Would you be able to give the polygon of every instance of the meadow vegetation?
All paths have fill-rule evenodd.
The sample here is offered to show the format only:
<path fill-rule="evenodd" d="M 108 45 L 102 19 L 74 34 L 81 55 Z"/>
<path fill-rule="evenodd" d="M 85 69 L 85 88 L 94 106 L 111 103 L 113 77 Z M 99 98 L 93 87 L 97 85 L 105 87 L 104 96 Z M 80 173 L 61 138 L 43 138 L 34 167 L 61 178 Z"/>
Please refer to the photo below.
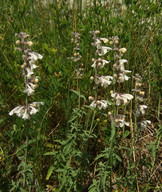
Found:
<path fill-rule="evenodd" d="M 0 115 L 0 192 L 52 192 L 148 192 L 161 191 L 162 187 L 161 166 L 162 156 L 161 157 L 162 147 L 161 138 L 162 130 L 160 118 L 161 112 L 161 28 L 161 4 L 160 0 L 68 0 L 14 0 L 0 0 Z"/>

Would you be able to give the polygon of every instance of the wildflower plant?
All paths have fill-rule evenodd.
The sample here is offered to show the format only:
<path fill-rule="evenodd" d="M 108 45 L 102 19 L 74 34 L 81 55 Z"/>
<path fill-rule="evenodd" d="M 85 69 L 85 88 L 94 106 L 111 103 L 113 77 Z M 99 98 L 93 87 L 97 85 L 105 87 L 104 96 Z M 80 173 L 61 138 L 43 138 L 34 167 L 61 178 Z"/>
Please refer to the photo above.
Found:
<path fill-rule="evenodd" d="M 14 108 L 9 114 L 10 115 L 16 114 L 18 117 L 22 117 L 25 120 L 29 119 L 31 114 L 36 114 L 39 110 L 40 105 L 42 105 L 45 103 L 41 102 L 35 102 L 29 103 L 28 101 L 30 96 L 34 94 L 36 88 L 38 87 L 39 77 L 34 74 L 34 70 L 39 67 L 36 64 L 38 59 L 42 59 L 44 57 L 38 53 L 32 51 L 31 46 L 32 48 L 33 42 L 28 40 L 29 36 L 29 35 L 23 32 L 22 31 L 21 33 L 14 35 L 20 39 L 16 41 L 16 45 L 20 46 L 15 49 L 18 50 L 22 52 L 22 54 L 23 64 L 21 65 L 22 71 L 22 73 L 24 77 L 25 88 L 23 92 L 24 93 L 26 93 L 26 104 L 22 106 L 23 105 L 20 105 Z"/>
<path fill-rule="evenodd" d="M 30 98 L 34 93 L 36 89 L 38 86 L 39 78 L 35 73 L 36 68 L 38 68 L 37 62 L 38 60 L 43 58 L 43 56 L 38 53 L 32 51 L 31 47 L 33 46 L 33 42 L 29 40 L 29 35 L 23 32 L 19 32 L 21 33 L 14 35 L 19 38 L 16 42 L 17 48 L 16 46 L 16 50 L 19 50 L 22 54 L 23 64 L 21 65 L 22 73 L 24 80 L 25 88 L 22 92 L 26 94 L 25 104 L 23 105 L 19 105 L 10 111 L 9 115 L 11 116 L 15 114 L 19 117 L 25 120 L 24 125 L 25 123 L 26 135 L 26 148 L 24 158 L 21 157 L 20 160 L 22 160 L 21 164 L 20 164 L 18 169 L 21 174 L 22 171 L 23 179 L 23 183 L 20 178 L 20 181 L 17 187 L 21 187 L 19 186 L 22 182 L 24 188 L 25 188 L 30 184 L 33 182 L 32 170 L 30 169 L 32 168 L 27 160 L 28 152 L 28 146 L 29 140 L 28 136 L 29 122 L 30 116 L 37 113 L 39 110 L 41 105 L 45 105 L 44 104 L 43 102 L 30 102 Z M 13 189 L 17 188 L 13 185 Z M 30 188 L 29 186 L 28 191 Z"/>

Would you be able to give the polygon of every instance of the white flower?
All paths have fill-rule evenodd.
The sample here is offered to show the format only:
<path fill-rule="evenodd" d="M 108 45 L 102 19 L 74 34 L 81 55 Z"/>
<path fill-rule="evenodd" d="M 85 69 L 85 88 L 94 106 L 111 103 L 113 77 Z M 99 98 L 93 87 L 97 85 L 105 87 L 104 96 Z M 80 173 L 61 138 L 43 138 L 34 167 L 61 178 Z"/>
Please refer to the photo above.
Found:
<path fill-rule="evenodd" d="M 123 70 L 120 74 L 119 72 L 119 77 L 117 81 L 118 82 L 124 82 L 126 80 L 127 81 L 130 77 L 127 76 L 126 73 L 131 73 L 131 71 L 127 70 Z"/>
<path fill-rule="evenodd" d="M 125 63 L 129 62 L 125 59 L 120 59 L 119 62 L 119 66 L 118 66 L 121 71 L 124 71 L 125 70 L 124 63 Z"/>
<path fill-rule="evenodd" d="M 97 77 L 97 79 L 95 79 L 95 82 L 96 84 L 100 84 L 101 83 L 101 86 L 103 86 L 105 88 L 113 82 L 111 80 L 114 78 L 112 76 L 101 76 L 101 77 Z M 110 80 L 110 79 L 112 79 Z"/>
<path fill-rule="evenodd" d="M 42 102 L 34 102 L 30 104 L 29 105 L 29 111 L 31 112 L 29 112 L 32 116 L 32 114 L 36 114 L 39 110 L 40 105 L 44 105 L 44 103 Z"/>
<path fill-rule="evenodd" d="M 145 105 L 139 105 L 137 108 L 136 114 L 139 115 L 140 115 L 140 113 L 144 115 L 145 113 L 145 109 L 149 108 Z"/>
<path fill-rule="evenodd" d="M 118 121 L 119 127 L 123 127 L 124 125 L 129 126 L 130 126 L 130 123 L 125 121 L 126 120 L 120 119 L 118 120 L 119 122 Z"/>
<path fill-rule="evenodd" d="M 22 117 L 24 120 L 29 119 L 29 115 L 27 110 L 25 106 L 20 106 L 19 104 L 19 106 L 13 109 L 9 114 L 10 116 L 14 114 L 15 114 L 19 117 Z"/>
<path fill-rule="evenodd" d="M 133 99 L 134 97 L 130 94 L 125 94 L 111 93 L 111 97 L 116 100 L 116 105 L 121 105 L 123 101 L 124 105 L 125 104 L 129 103 L 127 102 Z"/>
<path fill-rule="evenodd" d="M 25 86 L 27 86 L 25 90 L 22 92 L 27 93 L 28 97 L 29 96 L 33 94 L 35 90 L 34 90 L 36 87 L 37 86 L 31 83 L 29 83 Z"/>
<path fill-rule="evenodd" d="M 28 68 L 26 68 L 27 74 L 26 75 L 27 79 L 30 79 L 31 77 L 34 73 L 32 69 Z"/>
<path fill-rule="evenodd" d="M 30 70 L 33 71 L 33 69 L 37 68 L 38 66 L 33 63 L 30 61 L 29 60 Z"/>
<path fill-rule="evenodd" d="M 97 100 L 93 101 L 90 105 L 91 107 L 96 108 L 98 107 L 100 109 L 106 109 L 107 108 L 109 103 L 108 102 L 107 100 Z"/>
<path fill-rule="evenodd" d="M 44 57 L 38 53 L 34 52 L 29 52 L 28 54 L 30 55 L 29 59 L 33 62 L 35 61 L 35 63 L 38 59 L 42 59 Z"/>
<path fill-rule="evenodd" d="M 146 128 L 148 124 L 151 124 L 151 121 L 149 120 L 146 120 L 142 121 L 139 123 L 141 128 L 144 129 Z"/>
<path fill-rule="evenodd" d="M 105 43 L 108 43 L 108 39 L 106 38 L 98 38 Z"/>
<path fill-rule="evenodd" d="M 25 109 L 24 113 L 22 117 L 24 120 L 31 118 L 30 117 L 26 108 Z"/>
<path fill-rule="evenodd" d="M 12 110 L 11 111 L 9 114 L 10 116 L 14 114 L 15 114 L 19 117 L 21 117 L 22 116 L 24 112 L 24 108 L 26 107 L 22 106 L 20 106 L 20 105 L 16 107 Z"/>
<path fill-rule="evenodd" d="M 99 63 L 101 63 L 101 67 L 100 65 L 101 68 L 105 66 L 104 65 L 109 63 L 111 61 L 109 61 L 102 59 L 100 62 L 97 60 L 96 59 L 92 65 L 93 68 L 97 68 Z"/>
<path fill-rule="evenodd" d="M 112 50 L 112 48 L 104 46 L 102 46 L 98 48 L 96 52 L 99 56 L 101 56 L 105 55 L 108 51 Z"/>

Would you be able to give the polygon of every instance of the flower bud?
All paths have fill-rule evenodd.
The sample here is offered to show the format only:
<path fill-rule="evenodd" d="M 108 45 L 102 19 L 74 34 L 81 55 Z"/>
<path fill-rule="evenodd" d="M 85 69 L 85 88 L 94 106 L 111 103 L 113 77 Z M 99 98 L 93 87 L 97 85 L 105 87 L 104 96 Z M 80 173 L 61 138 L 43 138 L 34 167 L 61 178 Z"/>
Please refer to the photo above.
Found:
<path fill-rule="evenodd" d="M 140 90 L 139 94 L 144 96 L 145 92 L 141 91 Z"/>
<path fill-rule="evenodd" d="M 77 51 L 76 55 L 80 55 L 79 51 L 78 53 Z"/>
<path fill-rule="evenodd" d="M 25 66 L 27 66 L 27 63 L 25 62 L 22 64 Z"/>
<path fill-rule="evenodd" d="M 25 66 L 23 65 L 25 64 L 21 65 L 21 67 L 23 70 Z"/>
<path fill-rule="evenodd" d="M 103 41 L 105 44 L 108 43 L 108 39 L 104 39 L 104 41 Z"/>
<path fill-rule="evenodd" d="M 100 58 L 98 58 L 99 63 L 101 61 L 103 60 Z"/>
<path fill-rule="evenodd" d="M 97 29 L 95 32 L 96 35 L 100 33 L 99 29 L 98 31 Z"/>
<path fill-rule="evenodd" d="M 88 101 L 93 101 L 95 99 L 91 96 L 90 95 L 88 99 L 90 100 Z"/>
<path fill-rule="evenodd" d="M 77 56 L 77 53 L 72 54 L 75 56 Z"/>
<path fill-rule="evenodd" d="M 93 82 L 94 78 L 93 75 L 92 77 L 91 75 L 90 80 L 92 80 Z"/>
<path fill-rule="evenodd" d="M 111 89 L 110 94 L 113 94 L 115 92 L 112 90 Z"/>
<path fill-rule="evenodd" d="M 117 119 L 115 119 L 115 123 L 118 123 L 120 121 Z"/>
<path fill-rule="evenodd" d="M 109 110 L 108 115 L 112 115 L 112 114 Z"/>
<path fill-rule="evenodd" d="M 105 123 L 107 123 L 107 120 L 102 121 Z"/>
<path fill-rule="evenodd" d="M 100 100 L 97 100 L 97 102 L 96 102 L 99 106 L 101 104 Z"/>
<path fill-rule="evenodd" d="M 92 62 L 96 61 L 94 60 L 96 59 L 92 58 Z"/>
<path fill-rule="evenodd" d="M 119 49 L 119 53 L 120 52 L 124 54 L 128 51 L 127 50 L 126 48 L 123 48 Z"/>
<path fill-rule="evenodd" d="M 18 39 L 15 43 L 17 44 L 15 45 L 20 45 L 21 43 L 20 39 L 19 41 Z"/>
<path fill-rule="evenodd" d="M 101 61 L 100 63 L 99 61 L 98 66 L 101 67 L 102 65 Z"/>
<path fill-rule="evenodd" d="M 110 45 L 114 44 L 113 43 L 113 41 L 110 41 Z"/>
<path fill-rule="evenodd" d="M 138 86 L 141 87 L 143 85 L 140 83 L 138 83 Z"/>
<path fill-rule="evenodd" d="M 29 47 L 32 47 L 33 43 L 32 41 L 28 41 L 27 44 Z"/>
<path fill-rule="evenodd" d="M 118 40 L 115 40 L 115 41 L 116 46 L 119 42 Z"/>
<path fill-rule="evenodd" d="M 116 78 L 117 78 L 117 74 L 114 74 L 113 77 Z"/>
<path fill-rule="evenodd" d="M 34 82 L 37 83 L 39 82 L 39 79 L 35 78 Z"/>

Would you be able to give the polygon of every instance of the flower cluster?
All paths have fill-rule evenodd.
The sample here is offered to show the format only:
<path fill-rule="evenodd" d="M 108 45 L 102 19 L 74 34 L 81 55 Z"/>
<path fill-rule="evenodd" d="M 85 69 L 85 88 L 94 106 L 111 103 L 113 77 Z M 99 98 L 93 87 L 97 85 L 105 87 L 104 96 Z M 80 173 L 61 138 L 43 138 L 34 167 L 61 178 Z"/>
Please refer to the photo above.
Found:
<path fill-rule="evenodd" d="M 112 99 L 116 101 L 116 105 L 121 105 L 123 102 L 123 104 L 127 104 L 129 101 L 133 99 L 133 96 L 130 94 L 125 94 L 115 93 L 112 91 L 110 91 L 110 92 Z"/>
<path fill-rule="evenodd" d="M 126 119 L 125 115 L 116 115 L 115 118 L 112 116 L 111 112 L 109 112 L 110 118 L 111 116 L 111 121 L 114 122 L 115 126 L 120 128 L 124 126 L 130 126 L 130 123 L 125 121 L 125 117 Z"/>
<path fill-rule="evenodd" d="M 99 96 L 97 96 L 97 90 L 99 85 L 101 84 L 101 86 L 105 88 L 112 83 L 113 76 L 99 76 L 98 71 L 102 68 L 107 64 L 110 62 L 106 60 L 102 57 L 102 58 L 100 57 L 95 59 L 93 57 L 92 62 L 93 62 L 92 67 L 93 67 L 95 71 L 95 75 L 90 77 L 90 80 L 93 80 L 96 85 L 96 95 L 94 99 L 91 95 L 89 98 L 89 100 L 92 100 L 92 103 L 90 105 L 91 107 L 101 109 L 106 109 L 110 103 L 106 100 L 103 100 L 99 99 Z M 101 45 L 104 43 L 108 43 L 108 39 L 106 38 L 102 38 L 98 37 L 98 34 L 101 33 L 97 30 L 95 31 L 90 31 L 90 32 L 93 36 L 94 43 L 93 41 L 92 46 L 96 48 L 96 55 L 100 56 L 104 56 L 108 51 L 113 50 L 109 47 Z"/>
<path fill-rule="evenodd" d="M 70 40 L 75 44 L 73 56 L 71 58 L 75 63 L 78 62 L 77 70 L 76 72 L 76 76 L 81 76 L 79 77 L 83 76 L 84 72 L 84 67 L 83 69 L 84 64 L 80 62 L 80 60 L 82 57 L 80 54 L 80 33 L 77 32 L 73 32 L 74 37 Z"/>
<path fill-rule="evenodd" d="M 149 120 L 144 120 L 140 121 L 139 119 L 141 118 L 141 115 L 144 115 L 146 110 L 148 107 L 147 105 L 143 105 L 142 102 L 144 101 L 144 97 L 145 93 L 146 92 L 142 91 L 142 78 L 139 74 L 135 74 L 135 76 L 133 77 L 135 81 L 135 89 L 132 89 L 132 90 L 135 94 L 136 103 L 137 103 L 136 113 L 137 121 L 139 125 L 143 130 L 145 128 L 149 125 L 147 124 L 151 124 L 151 121 Z"/>
<path fill-rule="evenodd" d="M 113 71 L 114 75 L 113 76 L 113 80 L 114 84 L 119 83 L 118 86 L 119 87 L 120 87 L 120 83 L 124 83 L 124 82 L 129 80 L 130 78 L 131 77 L 127 76 L 127 73 L 131 73 L 131 71 L 125 69 L 125 64 L 129 62 L 127 60 L 122 58 L 125 53 L 126 53 L 127 50 L 128 49 L 119 47 L 119 38 L 118 36 L 114 36 L 109 38 L 110 42 L 110 45 L 112 45 L 112 49 L 114 56 L 114 60 Z M 126 105 L 134 98 L 133 95 L 126 93 L 121 93 L 111 90 L 110 92 L 112 100 L 114 102 L 117 107 L 122 105 Z M 115 123 L 116 127 L 123 127 L 124 125 L 128 126 L 130 125 L 129 123 L 125 121 L 125 116 L 121 114 L 114 114 L 115 118 L 112 118 L 112 116 L 110 113 L 111 116 L 111 120 Z"/>
<path fill-rule="evenodd" d="M 31 48 L 33 44 L 32 42 L 28 40 L 29 36 L 29 35 L 23 32 L 20 33 L 15 35 L 20 39 L 16 41 L 16 45 L 20 46 L 15 49 L 21 51 L 23 55 L 22 54 L 23 63 L 21 66 L 23 75 L 25 80 L 25 89 L 23 92 L 27 94 L 28 97 L 34 94 L 36 88 L 38 87 L 39 77 L 34 74 L 34 71 L 37 67 L 38 69 L 37 63 L 38 59 L 42 59 L 44 57 L 38 53 L 34 52 L 33 52 Z M 18 117 L 22 117 L 24 119 L 29 119 L 30 117 L 30 115 L 37 113 L 40 105 L 43 105 L 43 102 L 33 102 L 33 103 L 20 106 L 20 105 L 13 109 L 9 114 L 10 115 L 16 114 Z"/>

